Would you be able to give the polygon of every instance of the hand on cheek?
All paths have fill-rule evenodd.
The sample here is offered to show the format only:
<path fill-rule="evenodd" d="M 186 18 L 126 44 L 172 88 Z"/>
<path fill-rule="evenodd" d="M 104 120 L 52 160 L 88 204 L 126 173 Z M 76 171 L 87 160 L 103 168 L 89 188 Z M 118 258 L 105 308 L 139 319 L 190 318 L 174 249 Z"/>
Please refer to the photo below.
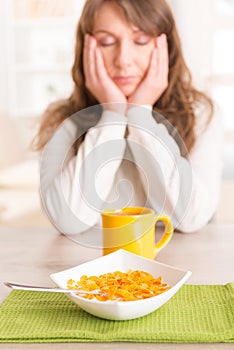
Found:
<path fill-rule="evenodd" d="M 153 105 L 160 97 L 167 88 L 168 84 L 169 59 L 168 54 L 168 48 L 166 35 L 164 33 L 155 39 L 155 47 L 152 52 L 150 61 L 149 66 L 144 78 L 138 86 L 134 92 L 128 99 L 128 103 L 142 104 L 142 105 L 146 104 Z"/>
<path fill-rule="evenodd" d="M 97 45 L 96 39 L 90 35 L 86 35 L 85 39 L 84 50 L 83 62 L 85 78 L 85 86 L 98 101 L 102 104 L 108 104 L 107 109 L 114 110 L 122 114 L 125 114 L 127 103 L 126 97 L 124 95 L 117 86 L 112 80 L 107 73 L 101 52 Z"/>

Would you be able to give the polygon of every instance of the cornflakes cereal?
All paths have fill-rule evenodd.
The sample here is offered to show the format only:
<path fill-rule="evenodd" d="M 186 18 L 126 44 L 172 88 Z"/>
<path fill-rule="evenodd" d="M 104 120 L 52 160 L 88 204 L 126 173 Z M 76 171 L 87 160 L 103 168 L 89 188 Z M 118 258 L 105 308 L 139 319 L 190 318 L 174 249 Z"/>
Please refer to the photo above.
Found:
<path fill-rule="evenodd" d="M 120 271 L 116 271 L 112 273 L 106 273 L 99 276 L 91 276 L 89 277 L 85 275 L 81 276 L 80 280 L 76 281 L 72 279 L 68 280 L 67 284 L 67 288 L 70 289 L 84 290 L 88 291 L 99 290 L 103 295 L 86 295 L 78 294 L 84 298 L 91 299 L 96 298 L 97 300 L 104 301 L 113 300 L 128 301 L 139 300 L 152 297 L 162 293 L 166 291 L 171 288 L 167 284 L 162 281 L 162 277 L 155 278 L 149 273 L 144 271 L 138 270 L 129 270 L 125 273 Z"/>

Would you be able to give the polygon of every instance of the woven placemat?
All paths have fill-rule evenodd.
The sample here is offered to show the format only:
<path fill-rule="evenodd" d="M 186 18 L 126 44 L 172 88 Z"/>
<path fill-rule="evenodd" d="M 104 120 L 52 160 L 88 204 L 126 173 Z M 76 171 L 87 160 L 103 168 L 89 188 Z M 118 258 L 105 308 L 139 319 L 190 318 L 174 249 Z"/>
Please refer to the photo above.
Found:
<path fill-rule="evenodd" d="M 81 309 L 64 295 L 59 293 L 52 293 L 17 291 L 12 291 L 0 308 L 0 342 L 110 342 L 114 341 L 147 342 L 234 342 L 234 283 L 229 283 L 225 285 L 184 285 L 175 296 L 159 309 L 148 315 L 134 320 L 124 321 L 113 321 L 100 319 L 89 314 Z"/>

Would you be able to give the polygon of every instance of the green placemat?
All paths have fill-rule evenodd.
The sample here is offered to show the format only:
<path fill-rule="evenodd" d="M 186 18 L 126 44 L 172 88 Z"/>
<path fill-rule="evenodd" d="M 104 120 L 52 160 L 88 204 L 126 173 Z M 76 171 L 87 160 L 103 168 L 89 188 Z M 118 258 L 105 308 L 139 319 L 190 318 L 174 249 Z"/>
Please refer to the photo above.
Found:
<path fill-rule="evenodd" d="M 28 292 L 24 291 L 12 291 L 0 308 L 0 342 L 107 342 L 118 341 L 141 342 L 234 342 L 234 284 L 229 283 L 225 285 L 184 285 L 171 300 L 159 309 L 149 315 L 131 321 L 112 321 L 100 319 L 89 314 L 84 311 L 62 294 L 56 293 Z"/>

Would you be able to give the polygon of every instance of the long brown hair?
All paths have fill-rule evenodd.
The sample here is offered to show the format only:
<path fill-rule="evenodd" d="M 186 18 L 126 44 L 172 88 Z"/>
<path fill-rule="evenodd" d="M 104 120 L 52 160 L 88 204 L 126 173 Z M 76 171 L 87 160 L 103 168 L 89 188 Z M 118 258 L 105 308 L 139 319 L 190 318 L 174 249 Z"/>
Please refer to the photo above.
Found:
<path fill-rule="evenodd" d="M 148 34 L 153 36 L 165 33 L 167 36 L 169 55 L 169 69 L 168 86 L 166 90 L 156 102 L 152 108 L 161 114 L 176 128 L 189 151 L 192 149 L 195 141 L 195 110 L 202 105 L 207 108 L 207 120 L 209 121 L 213 113 L 213 105 L 211 99 L 203 93 L 193 87 L 191 75 L 183 57 L 180 41 L 172 13 L 165 0 L 86 0 L 85 4 L 77 29 L 76 37 L 75 58 L 72 70 L 72 76 L 74 83 L 74 90 L 69 98 L 50 105 L 45 112 L 36 138 L 34 144 L 34 149 L 41 150 L 50 138 L 57 127 L 67 118 L 76 112 L 85 108 L 98 104 L 98 102 L 85 87 L 85 79 L 83 65 L 83 53 L 84 37 L 86 33 L 92 33 L 92 26 L 95 14 L 106 1 L 114 1 L 122 10 L 127 20 Z"/>

